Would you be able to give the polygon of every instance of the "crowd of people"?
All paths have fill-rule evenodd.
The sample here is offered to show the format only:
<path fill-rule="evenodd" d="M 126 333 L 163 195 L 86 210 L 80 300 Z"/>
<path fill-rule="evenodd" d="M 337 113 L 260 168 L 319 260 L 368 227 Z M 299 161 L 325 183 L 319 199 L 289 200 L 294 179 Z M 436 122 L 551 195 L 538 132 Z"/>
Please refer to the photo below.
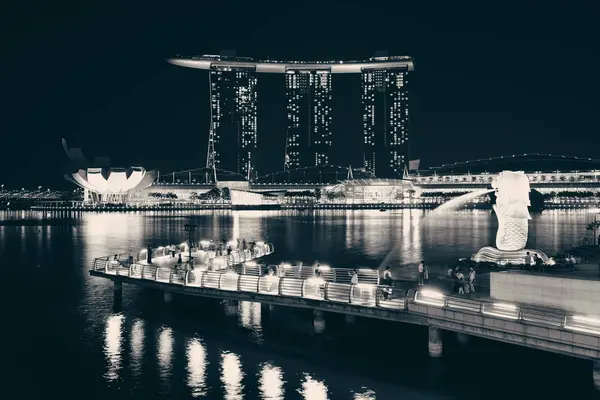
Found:
<path fill-rule="evenodd" d="M 470 294 L 475 292 L 476 273 L 473 267 L 469 267 L 468 275 L 466 278 L 460 266 L 457 266 L 448 270 L 448 277 L 452 279 L 453 283 L 452 291 L 456 294 Z"/>
<path fill-rule="evenodd" d="M 241 251 L 249 250 L 253 258 L 255 254 L 256 243 L 255 241 L 247 242 L 245 238 L 236 238 L 236 244 L 235 248 L 224 239 L 220 241 L 215 242 L 214 240 L 210 240 L 208 247 L 208 251 L 212 251 L 216 253 L 216 256 L 222 256 L 227 254 L 229 257 L 234 250 Z"/>
<path fill-rule="evenodd" d="M 219 240 L 218 241 L 212 240 L 206 244 L 203 242 L 199 247 L 199 244 L 195 242 L 191 242 L 191 249 L 193 253 L 199 249 L 214 252 L 216 258 L 224 256 L 231 257 L 233 251 L 242 251 L 249 250 L 252 258 L 255 257 L 257 243 L 253 241 L 249 242 L 244 238 L 236 238 L 236 244 L 233 244 L 225 239 Z M 167 252 L 171 258 L 178 258 L 174 269 L 179 269 L 182 264 L 190 265 L 190 269 L 193 269 L 194 260 L 189 260 L 184 263 L 182 256 L 186 254 L 189 250 L 186 245 L 175 245 L 173 244 L 166 247 Z M 146 260 L 148 264 L 152 264 L 153 254 L 153 250 L 151 246 L 148 246 L 146 250 Z"/>

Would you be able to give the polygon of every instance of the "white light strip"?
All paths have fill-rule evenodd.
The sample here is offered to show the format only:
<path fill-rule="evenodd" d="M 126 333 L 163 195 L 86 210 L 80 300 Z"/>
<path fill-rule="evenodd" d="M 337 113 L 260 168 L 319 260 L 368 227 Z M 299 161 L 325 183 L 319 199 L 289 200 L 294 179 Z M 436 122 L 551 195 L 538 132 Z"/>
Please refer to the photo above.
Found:
<path fill-rule="evenodd" d="M 429 305 L 441 307 L 445 306 L 444 305 L 444 303 L 440 301 L 428 300 L 415 299 L 415 301 L 414 302 L 418 304 Z"/>
<path fill-rule="evenodd" d="M 430 290 L 424 289 L 426 290 L 416 291 L 417 295 L 420 294 L 425 297 L 433 298 L 442 300 L 444 299 L 444 295 L 442 293 Z"/>
<path fill-rule="evenodd" d="M 505 303 L 493 303 L 493 306 L 500 309 L 510 311 L 517 311 L 518 307 L 514 305 Z"/>
<path fill-rule="evenodd" d="M 556 321 L 549 320 L 541 318 L 535 318 L 523 316 L 522 319 L 523 321 L 539 323 L 547 324 L 547 325 L 560 327 L 561 326 L 560 322 Z"/>
<path fill-rule="evenodd" d="M 452 308 L 479 312 L 481 308 L 477 307 L 471 307 L 455 304 L 448 302 L 448 307 Z"/>
<path fill-rule="evenodd" d="M 439 307 L 443 307 L 445 304 L 445 299 L 443 294 L 433 291 L 426 290 L 422 291 L 416 291 L 414 302 L 418 304 L 430 305 Z"/>
<path fill-rule="evenodd" d="M 516 320 L 520 317 L 513 315 L 495 312 L 486 311 L 485 308 L 482 312 L 482 313 L 487 315 L 510 319 Z"/>
<path fill-rule="evenodd" d="M 574 326 L 570 326 L 566 324 L 565 324 L 564 328 L 569 330 L 596 335 L 600 335 L 600 330 L 596 330 L 580 327 Z"/>
<path fill-rule="evenodd" d="M 586 324 L 599 325 L 600 327 L 600 319 L 587 317 L 581 316 L 573 316 L 571 317 L 574 321 L 581 322 Z"/>

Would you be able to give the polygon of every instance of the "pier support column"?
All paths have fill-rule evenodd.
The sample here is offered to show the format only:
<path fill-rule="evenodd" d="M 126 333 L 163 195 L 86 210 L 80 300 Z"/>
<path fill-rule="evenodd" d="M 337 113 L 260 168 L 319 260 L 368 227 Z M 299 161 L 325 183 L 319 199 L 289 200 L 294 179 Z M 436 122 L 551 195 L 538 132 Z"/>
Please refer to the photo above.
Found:
<path fill-rule="evenodd" d="M 440 328 L 429 326 L 429 335 L 428 348 L 430 357 L 437 358 L 441 357 L 443 349 L 442 338 L 442 332 Z"/>
<path fill-rule="evenodd" d="M 469 341 L 469 337 L 467 334 L 459 332 L 456 333 L 457 341 L 462 345 L 467 345 Z"/>
<path fill-rule="evenodd" d="M 592 366 L 593 370 L 592 371 L 594 384 L 596 389 L 600 392 L 600 360 L 593 360 L 592 362 Z"/>
<path fill-rule="evenodd" d="M 238 315 L 238 311 L 239 305 L 237 300 L 225 300 L 224 304 L 225 310 L 225 314 L 228 316 L 236 316 Z"/>
<path fill-rule="evenodd" d="M 173 293 L 166 291 L 164 293 L 164 300 L 166 304 L 170 304 L 173 300 Z"/>
<path fill-rule="evenodd" d="M 121 280 L 114 280 L 114 299 L 115 303 L 119 303 L 121 301 L 122 295 L 122 284 Z"/>
<path fill-rule="evenodd" d="M 260 310 L 261 316 L 261 320 L 265 322 L 270 321 L 271 317 L 271 312 L 273 308 L 272 304 L 261 303 L 261 312 Z"/>
<path fill-rule="evenodd" d="M 322 311 L 318 310 L 313 310 L 313 325 L 315 333 L 320 334 L 324 332 L 325 330 L 325 321 L 324 314 Z"/>
<path fill-rule="evenodd" d="M 114 281 L 113 279 L 114 286 L 113 307 L 114 311 L 119 311 L 121 306 L 122 298 L 122 284 L 121 280 L 115 279 Z"/>

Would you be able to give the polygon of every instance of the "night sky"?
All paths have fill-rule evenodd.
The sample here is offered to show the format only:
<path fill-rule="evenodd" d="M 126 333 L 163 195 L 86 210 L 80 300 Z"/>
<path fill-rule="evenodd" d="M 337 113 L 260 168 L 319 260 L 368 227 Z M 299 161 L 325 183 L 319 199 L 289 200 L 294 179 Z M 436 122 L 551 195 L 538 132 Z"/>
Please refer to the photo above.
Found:
<path fill-rule="evenodd" d="M 600 31 L 592 1 L 587 7 L 573 2 L 509 2 L 439 2 L 338 2 L 338 7 L 322 2 L 195 2 L 196 6 L 175 2 L 104 1 L 72 2 L 3 2 L 0 17 L 2 51 L 0 55 L 1 131 L 0 183 L 10 186 L 38 186 L 64 187 L 60 138 L 67 138 L 71 146 L 82 146 L 97 156 L 108 156 L 119 166 L 140 165 L 165 171 L 204 166 L 209 122 L 207 72 L 168 65 L 163 59 L 178 53 L 195 54 L 218 53 L 220 49 L 235 49 L 240 56 L 298 59 L 368 58 L 381 48 L 393 55 L 411 55 L 416 62 L 411 84 L 411 158 L 420 158 L 423 166 L 517 153 L 538 152 L 599 158 L 597 137 L 600 111 L 599 45 Z M 259 78 L 259 144 L 273 153 L 273 158 L 262 158 L 259 175 L 282 168 L 285 121 L 283 104 L 284 76 L 262 74 Z M 339 160 L 359 163 L 357 146 L 360 142 L 360 77 L 335 75 L 333 83 L 334 108 L 333 121 Z M 343 97 L 345 105 L 335 108 Z"/>

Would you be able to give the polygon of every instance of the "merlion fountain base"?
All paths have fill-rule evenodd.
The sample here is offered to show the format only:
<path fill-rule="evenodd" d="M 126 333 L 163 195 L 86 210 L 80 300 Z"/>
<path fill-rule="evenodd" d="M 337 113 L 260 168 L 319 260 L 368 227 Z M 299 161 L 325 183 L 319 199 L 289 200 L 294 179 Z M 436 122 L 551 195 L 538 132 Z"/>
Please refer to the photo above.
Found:
<path fill-rule="evenodd" d="M 524 265 L 525 263 L 527 253 L 529 252 L 532 257 L 537 254 L 545 264 L 552 264 L 551 260 L 543 251 L 532 249 L 525 249 L 513 251 L 503 251 L 491 246 L 487 246 L 482 248 L 470 258 L 472 261 L 480 263 L 481 262 L 487 262 L 502 265 L 510 264 L 513 265 Z"/>

